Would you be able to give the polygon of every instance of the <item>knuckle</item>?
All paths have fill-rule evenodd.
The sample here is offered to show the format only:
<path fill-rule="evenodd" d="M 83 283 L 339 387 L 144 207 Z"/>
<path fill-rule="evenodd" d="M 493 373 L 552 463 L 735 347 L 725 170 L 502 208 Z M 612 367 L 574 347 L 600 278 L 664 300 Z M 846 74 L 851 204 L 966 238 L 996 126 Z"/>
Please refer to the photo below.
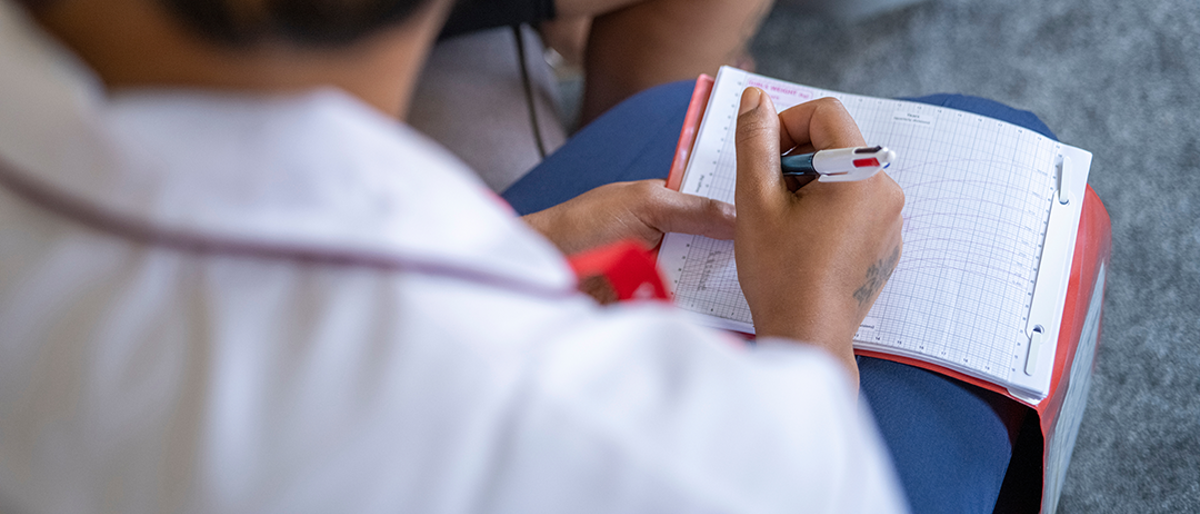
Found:
<path fill-rule="evenodd" d="M 639 199 L 647 201 L 653 201 L 659 196 L 660 190 L 665 191 L 665 188 L 656 186 L 652 183 L 648 181 L 639 181 L 630 183 L 631 194 Z"/>
<path fill-rule="evenodd" d="M 672 195 L 676 193 L 663 187 L 656 187 L 650 183 L 640 184 L 638 194 L 644 207 L 643 212 L 647 218 L 655 223 L 660 223 L 668 216 L 672 206 Z"/>
<path fill-rule="evenodd" d="M 769 136 L 769 127 L 760 117 L 754 116 L 752 112 L 739 116 L 735 135 L 736 139 L 736 143 L 740 145 L 745 143 L 762 139 Z"/>
<path fill-rule="evenodd" d="M 889 181 L 889 184 L 887 193 L 889 207 L 894 213 L 898 215 L 905 205 L 906 199 L 905 193 L 901 187 L 893 181 Z"/>
<path fill-rule="evenodd" d="M 891 215 L 898 216 L 905 205 L 906 198 L 902 188 L 892 179 L 888 176 L 881 173 L 876 178 L 880 179 L 874 183 L 876 187 L 872 196 L 874 204 L 881 210 Z"/>
<path fill-rule="evenodd" d="M 723 203 L 710 199 L 706 198 L 701 207 L 702 212 L 706 214 L 710 218 L 715 219 L 724 217 L 726 214 L 726 210 Z"/>
<path fill-rule="evenodd" d="M 844 109 L 842 102 L 838 99 L 834 97 L 823 97 L 812 101 L 816 103 L 818 108 Z"/>

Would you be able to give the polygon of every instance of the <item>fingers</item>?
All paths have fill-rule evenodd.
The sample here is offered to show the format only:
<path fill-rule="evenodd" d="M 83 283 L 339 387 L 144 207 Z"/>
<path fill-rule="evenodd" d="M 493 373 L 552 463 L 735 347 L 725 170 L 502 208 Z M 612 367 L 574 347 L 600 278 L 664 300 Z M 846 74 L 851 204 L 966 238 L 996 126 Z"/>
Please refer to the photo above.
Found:
<path fill-rule="evenodd" d="M 743 92 L 737 122 L 736 143 L 737 165 L 737 182 L 735 190 L 735 201 L 744 211 L 764 209 L 770 210 L 780 204 L 787 190 L 780 169 L 780 123 L 773 104 L 768 95 L 756 88 L 748 88 Z"/>
<path fill-rule="evenodd" d="M 660 181 L 651 181 L 659 184 L 652 201 L 645 203 L 649 207 L 647 223 L 663 233 L 672 232 L 705 236 L 716 239 L 729 240 L 734 238 L 736 213 L 733 205 L 708 198 L 682 193 L 664 188 Z"/>
<path fill-rule="evenodd" d="M 658 245 L 665 232 L 678 232 L 720 239 L 733 239 L 736 216 L 734 207 L 730 204 L 666 189 L 663 180 L 643 180 L 609 184 L 596 188 L 562 204 L 524 216 L 525 221 L 548 238 L 566 254 L 570 254 L 627 239 L 637 240 L 649 248 Z"/>
<path fill-rule="evenodd" d="M 781 126 L 780 147 L 785 150 L 797 147 L 807 151 L 835 148 L 866 146 L 856 123 L 838 99 L 827 97 L 797 105 L 782 112 L 779 116 Z"/>

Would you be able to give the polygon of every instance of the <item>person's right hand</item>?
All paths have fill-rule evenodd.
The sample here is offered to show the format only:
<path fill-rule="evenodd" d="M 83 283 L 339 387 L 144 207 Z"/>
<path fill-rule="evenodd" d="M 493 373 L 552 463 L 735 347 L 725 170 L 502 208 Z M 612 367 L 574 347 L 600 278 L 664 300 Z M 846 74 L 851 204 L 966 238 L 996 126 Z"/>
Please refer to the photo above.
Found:
<path fill-rule="evenodd" d="M 866 146 L 856 124 L 838 100 L 829 98 L 807 102 L 777 114 L 769 96 L 754 87 L 743 92 L 737 126 L 737 161 L 735 253 L 739 279 L 751 311 L 757 335 L 785 337 L 824 347 L 847 365 L 853 378 L 858 376 L 851 345 L 854 334 L 896 265 L 901 252 L 903 191 L 886 173 L 881 172 L 866 181 L 833 183 L 812 182 L 792 193 L 781 174 L 780 153 L 793 148 L 814 150 Z"/>

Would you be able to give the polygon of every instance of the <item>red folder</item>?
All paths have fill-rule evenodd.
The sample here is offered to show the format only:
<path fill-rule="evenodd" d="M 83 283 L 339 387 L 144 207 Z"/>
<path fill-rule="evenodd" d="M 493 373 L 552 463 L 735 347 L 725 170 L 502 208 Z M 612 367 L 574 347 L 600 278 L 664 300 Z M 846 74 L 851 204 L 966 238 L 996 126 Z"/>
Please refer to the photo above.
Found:
<path fill-rule="evenodd" d="M 1041 512 L 1054 513 L 1086 401 L 1098 343 L 1105 275 L 1111 257 L 1111 228 L 1108 213 L 1089 185 L 1086 191 L 1066 296 L 1049 395 L 1035 405 L 1013 397 L 1006 388 L 924 361 L 867 351 L 855 351 L 860 354 L 904 363 L 937 372 L 1004 395 L 1029 407 L 1037 419 L 1041 436 L 1021 440 L 1014 450 L 1014 463 L 1018 454 L 1032 452 L 1041 454 L 1041 467 L 1035 471 L 1041 473 Z M 666 186 L 675 190 L 679 189 L 714 82 L 712 77 L 703 74 L 696 82 Z"/>

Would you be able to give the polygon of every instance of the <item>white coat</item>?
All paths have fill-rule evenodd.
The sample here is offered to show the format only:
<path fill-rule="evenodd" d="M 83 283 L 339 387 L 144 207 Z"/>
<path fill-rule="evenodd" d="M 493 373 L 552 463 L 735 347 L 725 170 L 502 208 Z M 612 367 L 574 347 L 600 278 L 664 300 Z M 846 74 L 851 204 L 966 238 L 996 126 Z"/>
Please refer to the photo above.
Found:
<path fill-rule="evenodd" d="M 40 32 L 11 4 L 0 0 L 0 511 L 34 513 L 244 512 L 249 513 L 454 512 L 893 512 L 904 507 L 881 443 L 834 361 L 819 351 L 784 341 L 746 348 L 715 332 L 695 327 L 668 305 L 645 302 L 604 309 L 573 291 L 573 277 L 555 248 L 525 226 L 461 164 L 421 136 L 335 90 L 275 98 L 178 90 L 105 92 L 86 68 Z"/>

